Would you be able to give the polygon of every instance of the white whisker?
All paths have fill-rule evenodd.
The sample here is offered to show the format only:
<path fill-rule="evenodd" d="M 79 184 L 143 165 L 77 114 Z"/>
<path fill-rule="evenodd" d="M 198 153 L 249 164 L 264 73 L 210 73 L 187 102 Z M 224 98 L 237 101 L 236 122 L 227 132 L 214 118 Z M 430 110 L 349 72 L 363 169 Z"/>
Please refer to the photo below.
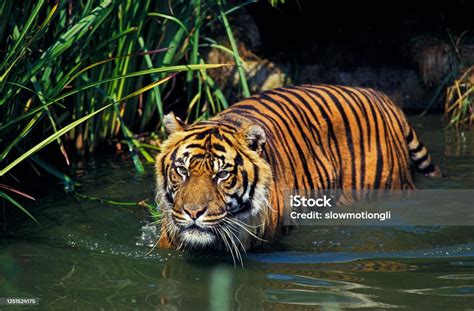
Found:
<path fill-rule="evenodd" d="M 235 238 L 239 243 L 241 247 L 241 248 L 245 254 L 246 255 L 247 255 L 245 246 L 243 244 L 238 236 L 240 227 L 234 227 L 234 225 L 229 223 L 227 224 L 229 225 L 228 227 L 229 231 Z"/>
<path fill-rule="evenodd" d="M 233 263 L 235 267 L 236 265 L 236 260 L 233 251 L 228 242 L 225 236 L 221 231 L 221 227 L 219 226 L 217 226 L 216 229 L 218 233 L 221 237 L 222 240 L 225 244 L 230 253 L 233 260 Z"/>
<path fill-rule="evenodd" d="M 246 228 L 241 222 L 239 222 L 232 218 L 226 218 L 225 221 L 229 222 L 227 223 L 232 223 L 236 225 L 245 230 L 248 234 L 257 239 L 264 242 L 268 242 L 268 241 L 261 238 L 257 236 Z"/>
<path fill-rule="evenodd" d="M 242 267 L 243 267 L 243 260 L 240 253 L 239 249 L 234 240 L 231 236 L 228 228 L 221 226 L 220 227 L 226 236 L 228 237 L 232 247 L 233 247 L 236 256 Z M 234 265 L 235 267 L 235 262 Z"/>

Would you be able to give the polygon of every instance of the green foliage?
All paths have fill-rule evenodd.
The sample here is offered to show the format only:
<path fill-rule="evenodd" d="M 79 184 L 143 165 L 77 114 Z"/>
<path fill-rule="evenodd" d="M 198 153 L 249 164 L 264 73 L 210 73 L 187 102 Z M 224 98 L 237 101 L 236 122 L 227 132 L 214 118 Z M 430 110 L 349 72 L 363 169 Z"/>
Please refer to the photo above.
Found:
<path fill-rule="evenodd" d="M 459 75 L 459 77 L 455 79 L 451 86 L 447 87 L 445 103 L 445 118 L 449 121 L 448 126 L 458 128 L 464 126 L 468 128 L 471 128 L 474 122 L 474 82 L 473 84 L 474 76 L 474 66 L 470 66 L 469 68 L 465 69 L 463 73 Z"/>
<path fill-rule="evenodd" d="M 12 197 L 5 192 L 6 191 L 11 192 L 9 193 L 14 193 L 23 197 L 31 200 L 35 200 L 34 198 L 16 189 L 15 189 L 3 184 L 0 184 L 0 198 L 2 198 L 13 206 L 19 209 L 31 219 L 38 224 L 40 224 L 39 223 L 34 216 L 29 213 L 25 208 Z"/>
<path fill-rule="evenodd" d="M 226 2 L 193 0 L 162 1 L 140 0 L 94 0 L 60 1 L 56 4 L 45 0 L 31 1 L 4 0 L 0 5 L 0 177 L 8 175 L 22 161 L 31 161 L 62 180 L 68 190 L 72 190 L 72 179 L 35 153 L 51 143 L 56 145 L 55 157 L 62 157 L 67 165 L 72 151 L 80 156 L 92 152 L 112 138 L 119 138 L 127 144 L 136 168 L 141 173 L 144 169 L 143 161 L 153 162 L 151 151 L 156 148 L 136 140 L 134 133 L 153 132 L 160 135 L 162 117 L 172 99 L 174 104 L 186 111 L 192 119 L 206 118 L 228 106 L 227 101 L 206 70 L 220 65 L 205 64 L 201 51 L 211 43 L 220 48 L 230 50 L 217 44 L 209 36 L 212 25 L 223 22 L 237 65 L 240 61 L 227 15 L 241 7 L 228 8 Z M 244 75 L 240 73 L 244 97 L 249 95 Z M 15 205 L 10 196 L 2 192 L 2 197 Z M 184 85 L 184 92 L 176 87 Z M 185 75 L 175 75 L 185 70 Z"/>
<path fill-rule="evenodd" d="M 275 7 L 279 4 L 284 4 L 285 2 L 285 0 L 269 0 L 269 1 L 271 5 L 271 6 Z"/>

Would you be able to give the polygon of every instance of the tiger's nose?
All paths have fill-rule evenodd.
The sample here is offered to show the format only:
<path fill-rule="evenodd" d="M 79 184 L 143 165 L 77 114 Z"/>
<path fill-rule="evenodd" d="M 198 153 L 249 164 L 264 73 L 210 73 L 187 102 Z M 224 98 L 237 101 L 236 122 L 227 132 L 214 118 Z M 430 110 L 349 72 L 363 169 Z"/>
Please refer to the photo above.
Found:
<path fill-rule="evenodd" d="M 205 213 L 207 209 L 207 206 L 200 206 L 190 205 L 186 205 L 183 207 L 183 211 L 188 215 L 189 215 L 191 219 L 195 220 L 197 219 Z"/>

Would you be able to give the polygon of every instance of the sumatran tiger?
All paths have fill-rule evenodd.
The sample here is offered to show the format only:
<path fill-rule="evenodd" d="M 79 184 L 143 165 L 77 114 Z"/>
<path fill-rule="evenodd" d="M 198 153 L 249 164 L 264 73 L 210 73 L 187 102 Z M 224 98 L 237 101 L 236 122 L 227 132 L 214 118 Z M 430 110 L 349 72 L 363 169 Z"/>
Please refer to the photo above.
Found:
<path fill-rule="evenodd" d="M 415 189 L 410 167 L 410 159 L 423 174 L 434 178 L 442 175 L 401 110 L 386 95 L 371 89 L 324 85 L 304 85 L 276 89 L 258 94 L 233 105 L 209 120 L 187 125 L 170 113 L 162 120 L 170 137 L 163 143 L 156 165 L 157 185 L 157 201 L 163 214 L 159 245 L 163 247 L 228 249 L 233 255 L 265 241 L 275 241 L 282 233 L 284 189 Z"/>

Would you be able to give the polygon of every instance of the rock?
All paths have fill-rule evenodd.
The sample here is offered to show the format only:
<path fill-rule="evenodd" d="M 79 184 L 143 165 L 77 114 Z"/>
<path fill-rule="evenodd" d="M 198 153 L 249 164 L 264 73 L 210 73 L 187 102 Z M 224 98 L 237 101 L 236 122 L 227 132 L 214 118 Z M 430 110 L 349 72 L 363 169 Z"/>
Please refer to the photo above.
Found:
<path fill-rule="evenodd" d="M 430 37 L 425 37 L 415 41 L 411 49 L 411 53 L 414 60 L 417 65 L 419 74 L 421 77 L 425 86 L 430 87 L 435 87 L 441 84 L 446 77 L 455 69 L 464 64 L 470 64 L 474 63 L 474 45 L 462 44 L 458 42 L 454 44 L 450 44 L 438 39 Z M 460 41 L 459 39 L 455 41 Z"/>
<path fill-rule="evenodd" d="M 246 48 L 244 44 L 239 43 L 239 53 L 243 61 L 243 66 L 249 88 L 252 94 L 286 85 L 291 84 L 291 80 L 287 72 L 286 68 L 275 64 L 269 60 L 261 59 Z M 219 86 L 230 101 L 234 101 L 240 97 L 240 78 L 236 66 L 228 66 L 209 71 L 208 74 Z M 234 63 L 233 56 L 219 49 L 212 48 L 207 55 L 206 60 L 207 63 Z"/>
<path fill-rule="evenodd" d="M 383 92 L 391 98 L 397 105 L 406 110 L 421 110 L 425 108 L 427 99 L 427 95 L 419 78 L 414 70 L 385 68 L 374 68 L 367 67 L 363 68 L 359 68 L 352 72 L 340 72 L 338 79 L 337 84 L 356 86 L 369 87 Z"/>

